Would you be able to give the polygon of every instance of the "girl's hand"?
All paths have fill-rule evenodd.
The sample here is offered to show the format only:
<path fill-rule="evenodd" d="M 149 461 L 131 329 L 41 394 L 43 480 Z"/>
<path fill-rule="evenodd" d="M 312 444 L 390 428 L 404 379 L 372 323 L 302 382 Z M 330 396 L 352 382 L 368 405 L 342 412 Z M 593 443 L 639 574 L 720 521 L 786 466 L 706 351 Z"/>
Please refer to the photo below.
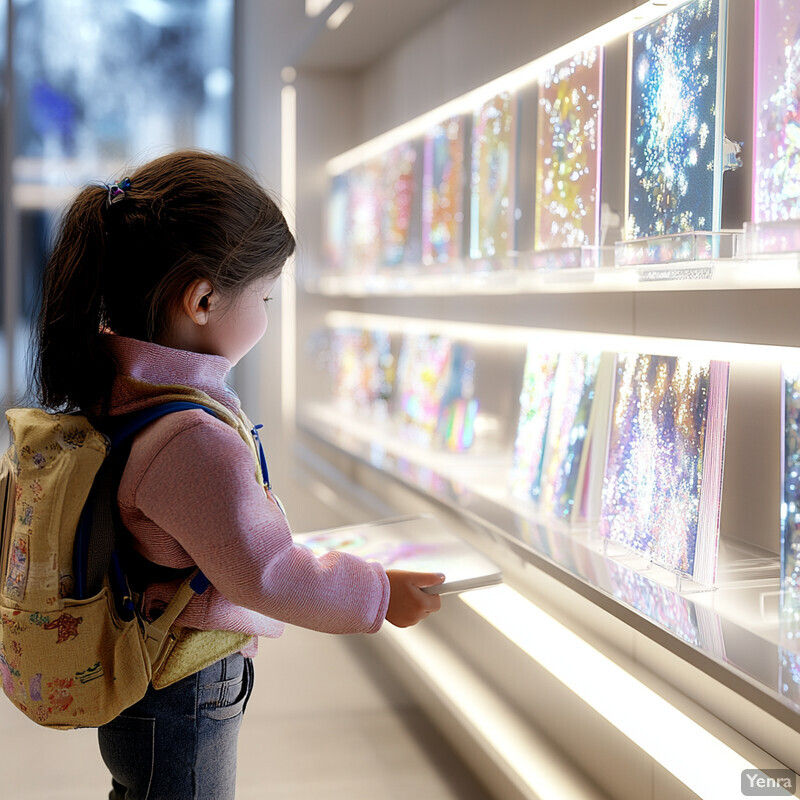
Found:
<path fill-rule="evenodd" d="M 426 587 L 438 585 L 444 582 L 445 576 L 438 573 L 426 573 L 398 570 L 387 570 L 387 574 L 390 584 L 390 600 L 385 619 L 397 627 L 407 627 L 412 626 L 431 613 L 439 610 L 441 606 L 441 599 L 438 595 L 430 594 L 422 591 L 422 587 Z"/>

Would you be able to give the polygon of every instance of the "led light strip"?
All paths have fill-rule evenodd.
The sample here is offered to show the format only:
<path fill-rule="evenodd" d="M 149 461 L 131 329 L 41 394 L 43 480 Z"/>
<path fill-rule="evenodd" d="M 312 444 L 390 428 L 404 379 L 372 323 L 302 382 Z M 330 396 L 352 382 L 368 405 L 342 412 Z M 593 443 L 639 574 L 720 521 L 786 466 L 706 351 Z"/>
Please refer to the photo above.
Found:
<path fill-rule="evenodd" d="M 513 92 L 533 83 L 542 72 L 586 49 L 603 45 L 651 22 L 686 2 L 686 0 L 652 0 L 577 38 L 566 44 L 516 69 L 356 147 L 330 160 L 326 166 L 329 175 L 337 175 L 404 142 L 422 135 L 436 125 L 453 116 L 471 113 L 484 102 L 501 92 Z"/>
<path fill-rule="evenodd" d="M 544 329 L 432 319 L 415 318 L 344 311 L 330 311 L 325 316 L 325 324 L 331 328 L 354 328 L 366 330 L 380 330 L 403 334 L 410 333 L 448 336 L 458 340 L 506 344 L 535 344 L 546 350 L 584 350 L 593 348 L 601 350 L 679 356 L 697 359 L 737 360 L 782 363 L 800 363 L 800 348 L 733 342 L 667 338 L 596 332 Z"/>
<path fill-rule="evenodd" d="M 701 798 L 727 800 L 741 795 L 741 775 L 743 770 L 756 768 L 752 763 L 571 631 L 508 586 L 503 585 L 462 594 L 459 598 L 556 678 Z"/>
<path fill-rule="evenodd" d="M 436 637 L 430 634 L 423 626 L 400 630 L 385 626 L 380 635 L 390 639 L 393 646 L 402 653 L 404 672 L 413 671 L 436 696 L 461 728 L 469 733 L 508 781 L 513 784 L 518 796 L 539 800 L 599 800 L 608 796 L 595 787 L 549 742 L 524 719 L 504 702 Z M 496 778 L 486 775 L 479 764 L 474 769 L 490 784 L 496 784 Z M 505 786 L 489 785 L 500 797 L 508 793 Z"/>

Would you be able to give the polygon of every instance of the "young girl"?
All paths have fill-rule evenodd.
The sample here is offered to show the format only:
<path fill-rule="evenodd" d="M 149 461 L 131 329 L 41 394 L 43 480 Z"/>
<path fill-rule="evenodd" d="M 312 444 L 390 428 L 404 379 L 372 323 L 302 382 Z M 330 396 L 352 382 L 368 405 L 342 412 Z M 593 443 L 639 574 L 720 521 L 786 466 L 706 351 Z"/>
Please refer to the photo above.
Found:
<path fill-rule="evenodd" d="M 237 735 L 252 685 L 252 663 L 258 636 L 279 637 L 284 622 L 330 633 L 375 632 L 385 619 L 398 626 L 412 625 L 440 607 L 440 599 L 421 590 L 442 581 L 442 575 L 389 570 L 339 552 L 316 558 L 310 550 L 293 544 L 287 520 L 260 478 L 248 425 L 234 393 L 225 384 L 226 373 L 260 340 L 267 327 L 267 303 L 295 242 L 279 209 L 246 171 L 224 157 L 186 150 L 150 162 L 117 184 L 84 188 L 68 210 L 46 270 L 38 342 L 36 374 L 42 405 L 53 410 L 89 412 L 112 425 L 115 417 L 181 396 L 214 408 L 217 417 L 200 410 L 178 411 L 155 421 L 134 437 L 117 494 L 121 518 L 130 533 L 139 566 L 142 614 L 154 619 L 170 600 L 187 568 L 200 567 L 212 586 L 192 599 L 178 621 L 182 631 L 175 663 L 143 699 L 99 730 L 100 750 L 113 778 L 110 797 L 136 800 L 228 799 L 234 797 Z M 196 671 L 181 678 L 188 663 Z"/>

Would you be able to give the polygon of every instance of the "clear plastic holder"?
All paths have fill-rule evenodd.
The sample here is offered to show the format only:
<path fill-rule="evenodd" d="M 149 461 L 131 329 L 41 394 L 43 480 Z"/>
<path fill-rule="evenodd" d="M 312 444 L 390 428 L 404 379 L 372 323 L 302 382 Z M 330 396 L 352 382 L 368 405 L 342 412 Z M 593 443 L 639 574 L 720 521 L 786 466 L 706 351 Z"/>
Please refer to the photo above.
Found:
<path fill-rule="evenodd" d="M 647 555 L 634 550 L 622 544 L 603 537 L 602 542 L 603 558 L 612 559 L 640 573 L 645 573 L 649 579 L 682 595 L 715 592 L 717 587 L 713 585 L 706 585 L 694 580 L 688 575 L 677 570 L 666 568 L 656 563 Z"/>
<path fill-rule="evenodd" d="M 780 256 L 790 253 L 800 253 L 800 219 L 769 222 L 745 222 L 745 252 L 748 257 L 769 255 Z"/>
<path fill-rule="evenodd" d="M 722 259 L 739 259 L 744 257 L 743 232 L 739 230 L 730 231 L 696 231 L 617 242 L 615 246 L 615 265 L 619 267 L 683 263 L 692 263 Z"/>
<path fill-rule="evenodd" d="M 535 251 L 526 254 L 520 267 L 536 270 L 591 269 L 615 266 L 614 248 L 609 246 L 585 246 L 568 247 Z"/>

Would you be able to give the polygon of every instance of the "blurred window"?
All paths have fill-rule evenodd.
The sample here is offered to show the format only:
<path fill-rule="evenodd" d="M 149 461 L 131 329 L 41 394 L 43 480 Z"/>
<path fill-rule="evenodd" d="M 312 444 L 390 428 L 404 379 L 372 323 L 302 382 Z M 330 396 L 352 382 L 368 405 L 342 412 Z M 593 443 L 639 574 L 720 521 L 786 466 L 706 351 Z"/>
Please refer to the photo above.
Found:
<path fill-rule="evenodd" d="M 7 232 L 6 265 L 5 291 L 13 293 L 13 302 L 8 302 L 3 326 L 4 338 L 0 351 L 0 406 L 19 401 L 27 382 L 25 355 L 38 306 L 41 273 L 58 215 L 70 198 L 86 183 L 120 179 L 127 168 L 179 147 L 200 147 L 230 155 L 232 144 L 233 52 L 233 0 L 0 0 L 3 5 L 0 27 L 10 26 L 10 74 L 3 75 L 3 89 L 11 92 L 11 120 L 3 119 L 3 131 L 13 139 L 3 158 L 11 161 L 0 174 L 10 175 L 12 186 L 0 185 L 12 197 L 0 223 Z M 11 369 L 3 366 L 10 353 Z M 6 34 L 0 45 L 5 51 Z"/>

